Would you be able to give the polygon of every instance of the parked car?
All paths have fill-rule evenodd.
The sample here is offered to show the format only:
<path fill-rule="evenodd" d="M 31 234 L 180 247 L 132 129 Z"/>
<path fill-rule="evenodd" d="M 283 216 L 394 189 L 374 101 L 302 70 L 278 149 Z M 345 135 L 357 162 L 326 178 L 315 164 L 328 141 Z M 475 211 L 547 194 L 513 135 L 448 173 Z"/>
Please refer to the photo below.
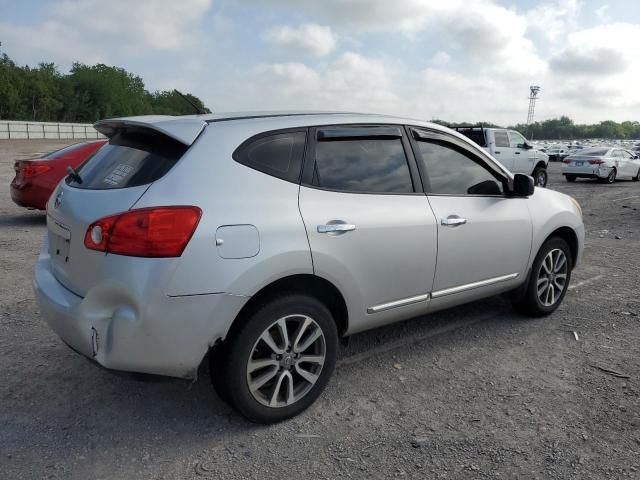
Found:
<path fill-rule="evenodd" d="M 584 149 L 565 158 L 562 173 L 565 177 L 567 181 L 572 182 L 579 178 L 595 178 L 604 183 L 614 183 L 616 178 L 625 177 L 630 177 L 633 181 L 638 181 L 640 174 L 640 160 L 637 153 L 618 148 L 599 147 L 599 148 Z"/>
<path fill-rule="evenodd" d="M 35 159 L 19 160 L 14 163 L 15 176 L 10 185 L 11 198 L 17 205 L 33 209 L 45 210 L 47 202 L 57 184 L 67 175 L 67 166 L 75 168 L 106 143 L 106 139 L 73 144 Z"/>
<path fill-rule="evenodd" d="M 512 173 L 520 173 L 533 176 L 535 185 L 545 187 L 548 181 L 547 169 L 549 158 L 547 154 L 539 150 L 534 149 L 518 131 L 496 128 L 470 127 L 458 127 L 454 129 L 474 141 L 503 165 Z"/>
<path fill-rule="evenodd" d="M 267 423 L 291 418 L 312 404 L 326 386 L 335 364 L 339 337 L 509 291 L 518 310 L 532 316 L 548 315 L 560 305 L 583 251 L 584 231 L 580 207 L 571 197 L 554 191 L 534 188 L 532 177 L 511 173 L 478 145 L 453 131 L 431 123 L 379 115 L 325 113 L 176 116 L 102 120 L 95 125 L 110 141 L 55 189 L 47 214 L 48 233 L 36 264 L 33 285 L 41 312 L 53 330 L 73 349 L 109 369 L 194 378 L 203 359 L 210 358 L 214 384 L 225 400 L 252 421 Z"/>
<path fill-rule="evenodd" d="M 555 148 L 551 148 L 546 151 L 550 161 L 561 161 L 572 153 L 569 149 L 557 147 Z"/>

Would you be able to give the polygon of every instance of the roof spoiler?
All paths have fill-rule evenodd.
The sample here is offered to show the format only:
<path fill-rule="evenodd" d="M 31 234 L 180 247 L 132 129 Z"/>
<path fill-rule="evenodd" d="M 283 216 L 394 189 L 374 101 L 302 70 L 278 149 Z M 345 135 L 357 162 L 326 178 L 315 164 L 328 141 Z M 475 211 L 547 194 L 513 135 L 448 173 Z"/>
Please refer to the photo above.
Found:
<path fill-rule="evenodd" d="M 151 116 L 143 117 L 122 118 L 118 118 L 102 120 L 95 123 L 94 127 L 97 131 L 110 138 L 119 130 L 127 128 L 135 127 L 151 129 L 157 131 L 174 139 L 187 146 L 190 146 L 200 134 L 207 124 L 204 120 L 193 118 L 178 118 L 171 116 Z"/>

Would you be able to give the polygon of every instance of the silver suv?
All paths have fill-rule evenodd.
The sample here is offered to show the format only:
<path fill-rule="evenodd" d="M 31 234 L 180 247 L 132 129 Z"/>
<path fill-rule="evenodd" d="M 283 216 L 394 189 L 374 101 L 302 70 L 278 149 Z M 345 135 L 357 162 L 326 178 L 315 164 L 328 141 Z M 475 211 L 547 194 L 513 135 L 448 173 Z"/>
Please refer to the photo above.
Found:
<path fill-rule="evenodd" d="M 456 132 L 434 124 L 388 116 L 332 113 L 266 113 L 172 117 L 156 116 L 104 120 L 95 125 L 110 141 L 56 187 L 47 209 L 48 234 L 35 268 L 34 288 L 42 313 L 53 330 L 74 350 L 111 369 L 194 378 L 205 358 L 211 361 L 213 381 L 221 396 L 252 421 L 267 423 L 286 419 L 304 410 L 321 394 L 334 368 L 339 337 L 508 291 L 519 310 L 531 315 L 547 315 L 561 303 L 583 249 L 584 231 L 579 204 L 564 194 L 533 187 L 532 177 L 511 173 L 476 144 Z"/>

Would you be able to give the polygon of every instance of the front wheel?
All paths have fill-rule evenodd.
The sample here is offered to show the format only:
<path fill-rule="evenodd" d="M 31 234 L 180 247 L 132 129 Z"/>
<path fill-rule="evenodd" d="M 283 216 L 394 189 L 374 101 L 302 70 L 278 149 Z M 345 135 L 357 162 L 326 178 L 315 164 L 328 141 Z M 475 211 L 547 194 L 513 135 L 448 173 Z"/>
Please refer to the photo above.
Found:
<path fill-rule="evenodd" d="M 640 168 L 634 177 L 632 177 L 633 182 L 634 181 L 639 181 L 640 179 Z"/>
<path fill-rule="evenodd" d="M 225 349 L 224 360 L 217 367 L 220 387 L 224 389 L 224 398 L 250 421 L 266 424 L 285 420 L 301 413 L 317 399 L 327 384 L 335 366 L 338 338 L 335 322 L 326 306 L 315 298 L 300 294 L 289 294 L 270 301 L 248 317 L 240 329 L 233 335 Z"/>
<path fill-rule="evenodd" d="M 564 239 L 557 237 L 552 237 L 543 244 L 534 260 L 524 295 L 519 298 L 515 304 L 517 310 L 527 315 L 536 317 L 549 315 L 559 307 L 567 291 L 571 276 L 572 268 L 572 257 L 570 248 Z"/>
<path fill-rule="evenodd" d="M 536 186 L 543 187 L 547 186 L 548 176 L 546 168 L 542 167 L 539 167 L 534 170 L 533 175 L 534 181 Z"/>

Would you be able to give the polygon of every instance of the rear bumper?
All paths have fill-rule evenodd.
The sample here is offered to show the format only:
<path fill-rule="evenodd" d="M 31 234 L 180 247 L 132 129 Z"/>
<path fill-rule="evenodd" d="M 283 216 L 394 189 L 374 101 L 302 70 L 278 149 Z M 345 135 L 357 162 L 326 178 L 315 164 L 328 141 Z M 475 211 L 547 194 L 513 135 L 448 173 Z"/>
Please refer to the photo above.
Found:
<path fill-rule="evenodd" d="M 27 184 L 19 185 L 12 183 L 10 185 L 10 191 L 13 202 L 22 207 L 39 209 L 40 210 L 45 210 L 48 199 L 52 192 L 52 190 L 48 188 L 44 188 L 36 184 L 31 183 Z"/>
<path fill-rule="evenodd" d="M 218 294 L 172 297 L 161 294 L 148 299 L 134 298 L 125 286 L 112 283 L 97 286 L 88 291 L 84 298 L 78 296 L 63 286 L 52 274 L 46 241 L 35 267 L 33 286 L 36 298 L 43 316 L 54 332 L 73 349 L 109 369 L 147 373 L 185 378 L 195 378 L 199 364 L 211 345 L 217 340 L 225 336 L 233 320 L 247 300 L 247 297 L 225 294 Z"/>
<path fill-rule="evenodd" d="M 595 166 L 589 165 L 587 166 L 566 166 L 562 169 L 561 173 L 564 175 L 572 175 L 576 177 L 587 178 L 606 178 L 610 173 L 613 167 L 601 166 Z"/>

